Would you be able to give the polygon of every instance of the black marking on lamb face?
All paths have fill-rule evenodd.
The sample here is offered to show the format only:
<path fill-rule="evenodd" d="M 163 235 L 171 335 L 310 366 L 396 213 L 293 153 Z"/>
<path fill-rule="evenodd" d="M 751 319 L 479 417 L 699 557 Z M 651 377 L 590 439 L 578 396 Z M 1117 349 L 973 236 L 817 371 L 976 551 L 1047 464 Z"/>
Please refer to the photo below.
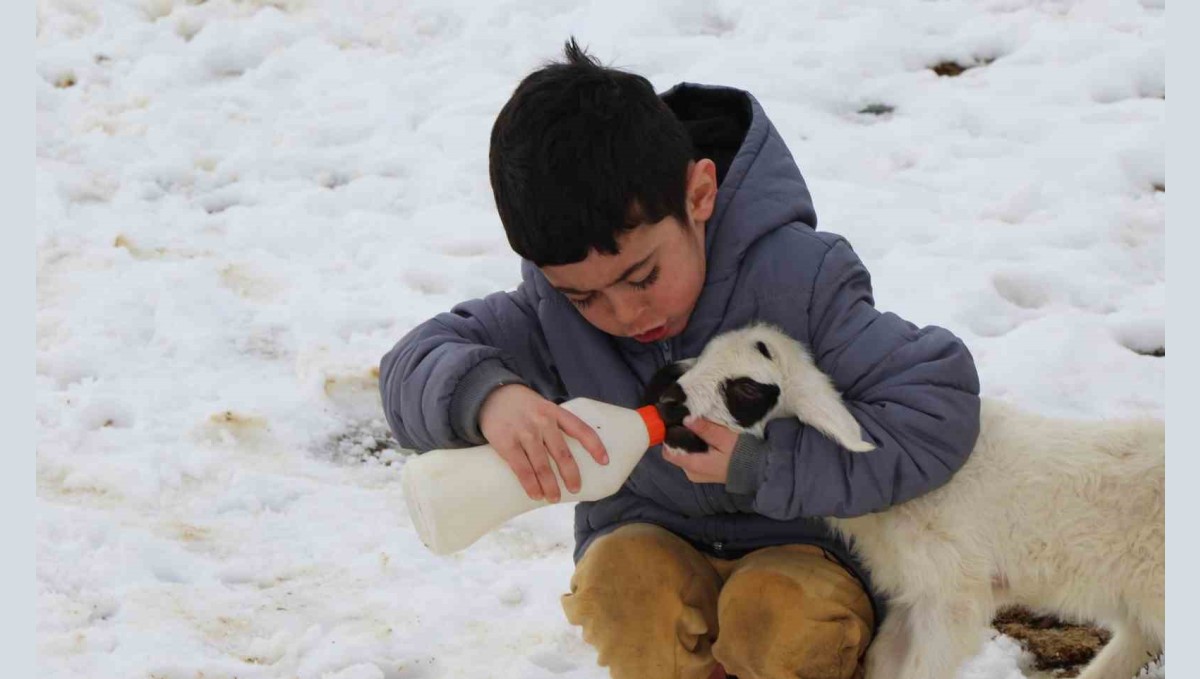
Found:
<path fill-rule="evenodd" d="M 775 384 L 764 384 L 747 377 L 726 379 L 722 384 L 721 391 L 730 415 L 743 427 L 750 427 L 758 423 L 777 404 L 781 389 Z"/>
<path fill-rule="evenodd" d="M 690 414 L 686 404 L 686 394 L 676 381 L 688 370 L 687 364 L 681 362 L 667 365 L 660 369 L 651 379 L 644 392 L 644 402 L 655 405 L 666 426 L 665 443 L 673 448 L 693 453 L 706 451 L 709 447 L 700 437 L 683 425 L 683 419 Z"/>
<path fill-rule="evenodd" d="M 645 388 L 643 395 L 643 403 L 647 405 L 657 404 L 664 393 L 671 386 L 676 384 L 677 380 L 688 370 L 688 365 L 680 361 L 666 365 L 655 373 Z"/>
<path fill-rule="evenodd" d="M 673 383 L 666 388 L 655 404 L 662 419 L 668 427 L 681 424 L 690 413 L 686 403 L 687 396 L 678 383 Z"/>
<path fill-rule="evenodd" d="M 668 430 L 675 425 L 682 425 L 683 419 L 689 415 L 689 411 L 686 405 L 686 394 L 680 386 L 677 381 L 689 368 L 686 364 L 681 362 L 669 364 L 658 370 L 647 385 L 644 394 L 644 403 L 655 405 Z"/>
<path fill-rule="evenodd" d="M 758 351 L 765 357 L 768 359 L 772 359 L 772 356 L 766 344 L 762 341 L 758 341 L 755 346 Z"/>
<path fill-rule="evenodd" d="M 708 444 L 696 434 L 686 427 L 681 424 L 667 427 L 665 439 L 665 443 L 674 449 L 686 451 L 690 453 L 698 453 L 708 451 Z"/>
<path fill-rule="evenodd" d="M 673 448 L 690 452 L 703 452 L 709 449 L 707 443 L 683 424 L 683 420 L 691 413 L 686 404 L 686 394 L 677 382 L 669 385 L 660 397 L 655 405 L 666 426 L 665 443 Z"/>

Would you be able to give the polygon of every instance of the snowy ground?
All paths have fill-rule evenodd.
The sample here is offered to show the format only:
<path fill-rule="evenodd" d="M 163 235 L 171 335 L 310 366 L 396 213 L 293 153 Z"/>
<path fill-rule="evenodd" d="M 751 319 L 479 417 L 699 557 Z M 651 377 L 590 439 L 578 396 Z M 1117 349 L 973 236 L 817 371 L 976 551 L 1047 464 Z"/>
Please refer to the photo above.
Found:
<path fill-rule="evenodd" d="M 630 3 L 514 0 L 503 2 L 209 2 L 48 0 L 37 5 L 37 645 L 40 677 L 431 679 L 457 677 L 604 677 L 591 652 L 557 606 L 572 569 L 570 507 L 528 514 L 454 558 L 433 558 L 417 541 L 400 492 L 400 454 L 370 454 L 384 434 L 373 372 L 379 358 L 408 328 L 460 300 L 516 285 L 519 271 L 494 214 L 486 174 L 487 139 L 493 117 L 521 76 L 555 54 L 571 32 L 603 59 L 646 74 L 661 90 L 681 80 L 738 85 L 757 94 L 809 179 L 823 229 L 846 234 L 873 273 L 878 307 L 958 332 L 975 352 L 986 394 L 1057 414 L 1090 417 L 1164 413 L 1165 343 L 1164 13 L 1161 0 L 1074 3 L 1027 0 Z M 1014 679 L 1032 674 L 1013 641 L 998 637 L 960 674 L 963 679 Z M 972 67 L 957 77 L 939 77 L 929 68 L 945 60 Z"/>

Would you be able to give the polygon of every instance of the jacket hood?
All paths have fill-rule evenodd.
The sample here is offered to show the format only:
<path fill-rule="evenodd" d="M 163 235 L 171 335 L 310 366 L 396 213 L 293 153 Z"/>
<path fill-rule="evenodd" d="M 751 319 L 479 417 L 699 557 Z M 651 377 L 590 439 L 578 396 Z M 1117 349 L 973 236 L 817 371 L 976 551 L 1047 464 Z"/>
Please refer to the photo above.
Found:
<path fill-rule="evenodd" d="M 707 284 L 719 281 L 735 273 L 746 251 L 761 237 L 786 225 L 801 222 L 815 229 L 817 219 L 806 183 L 788 148 L 757 100 L 747 92 L 732 88 L 682 83 L 663 94 L 662 98 L 691 133 L 697 158 L 708 158 L 717 163 L 719 187 L 714 212 L 706 227 Z M 735 133 L 737 143 L 730 149 Z"/>

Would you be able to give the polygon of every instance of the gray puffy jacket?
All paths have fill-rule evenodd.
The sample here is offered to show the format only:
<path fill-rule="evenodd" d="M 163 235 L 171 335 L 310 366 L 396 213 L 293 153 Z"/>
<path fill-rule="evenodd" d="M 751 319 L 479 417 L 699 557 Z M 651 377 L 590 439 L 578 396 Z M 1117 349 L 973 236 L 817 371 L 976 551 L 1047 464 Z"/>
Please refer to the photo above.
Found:
<path fill-rule="evenodd" d="M 400 444 L 420 451 L 483 443 L 476 418 L 485 395 L 501 384 L 521 381 L 555 402 L 580 396 L 635 407 L 650 376 L 665 363 L 696 356 L 712 336 L 762 319 L 803 342 L 840 391 L 876 451 L 853 455 L 794 419 L 772 421 L 761 445 L 739 446 L 727 484 L 695 484 L 653 450 L 645 455 L 621 491 L 601 501 L 580 503 L 575 512 L 576 561 L 595 538 L 629 521 L 660 524 L 713 556 L 730 559 L 762 546 L 791 543 L 819 544 L 848 567 L 870 588 L 869 575 L 818 517 L 862 515 L 916 497 L 944 484 L 966 459 L 979 433 L 979 378 L 970 352 L 954 334 L 935 326 L 919 328 L 897 316 L 874 309 L 869 273 L 843 237 L 816 231 L 816 217 L 804 179 L 777 131 L 754 98 L 741 90 L 681 84 L 662 96 L 693 136 L 698 155 L 717 162 L 719 186 L 715 209 L 706 229 L 707 280 L 684 333 L 670 340 L 648 345 L 606 334 L 589 324 L 528 260 L 522 263 L 523 282 L 518 289 L 464 302 L 413 329 L 381 360 L 380 387 L 387 421 Z"/>

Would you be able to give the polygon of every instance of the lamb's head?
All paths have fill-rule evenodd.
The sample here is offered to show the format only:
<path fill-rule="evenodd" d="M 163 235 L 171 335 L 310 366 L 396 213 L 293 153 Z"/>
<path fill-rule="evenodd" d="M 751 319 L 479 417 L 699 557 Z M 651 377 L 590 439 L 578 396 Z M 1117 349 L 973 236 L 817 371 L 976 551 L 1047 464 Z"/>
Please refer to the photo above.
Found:
<path fill-rule="evenodd" d="M 698 358 L 667 365 L 656 374 L 646 389 L 646 400 L 657 405 L 667 427 L 666 444 L 674 448 L 695 452 L 707 450 L 707 445 L 683 425 L 683 419 L 690 415 L 706 418 L 737 431 L 748 431 L 760 436 L 769 419 L 785 415 L 781 398 L 784 373 L 780 359 L 783 346 L 776 346 L 782 333 L 765 326 L 758 325 L 720 335 L 711 341 Z"/>
<path fill-rule="evenodd" d="M 873 446 L 861 440 L 859 426 L 828 379 L 817 367 L 801 344 L 774 327 L 764 324 L 755 325 L 721 334 L 708 343 L 698 358 L 669 365 L 660 370 L 647 386 L 646 401 L 656 405 L 667 426 L 666 444 L 676 449 L 698 452 L 706 450 L 707 445 L 682 424 L 689 415 L 707 419 L 737 431 L 762 436 L 767 423 L 774 418 L 794 416 L 817 429 L 852 451 L 869 451 Z"/>

